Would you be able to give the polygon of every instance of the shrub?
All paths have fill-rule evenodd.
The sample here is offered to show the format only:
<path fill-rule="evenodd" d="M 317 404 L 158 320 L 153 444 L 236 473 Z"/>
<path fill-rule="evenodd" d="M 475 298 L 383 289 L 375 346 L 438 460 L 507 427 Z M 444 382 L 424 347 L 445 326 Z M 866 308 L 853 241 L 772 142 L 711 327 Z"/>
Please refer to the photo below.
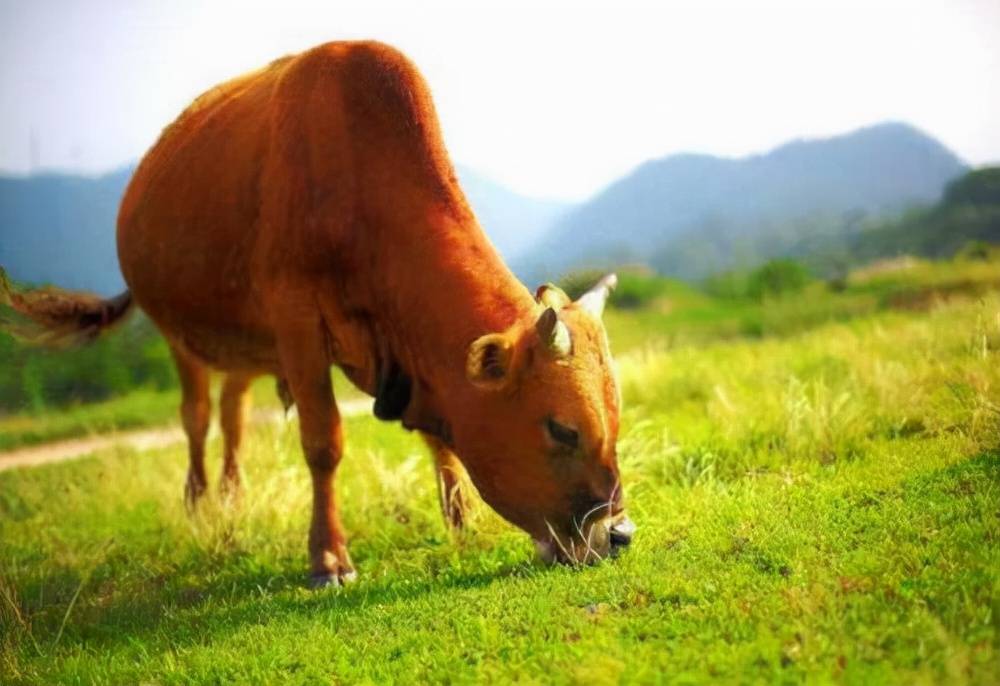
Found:
<path fill-rule="evenodd" d="M 138 313 L 118 328 L 90 344 L 76 349 L 53 350 L 24 345 L 0 331 L 0 414 L 25 410 L 40 411 L 48 407 L 100 400 L 123 394 L 137 387 L 163 389 L 176 386 L 176 377 L 166 343 L 149 320 Z"/>
<path fill-rule="evenodd" d="M 747 283 L 747 294 L 754 299 L 762 300 L 767 297 L 778 296 L 799 292 L 810 282 L 811 278 L 806 268 L 801 264 L 793 260 L 785 259 L 776 259 L 768 262 L 750 273 Z"/>
<path fill-rule="evenodd" d="M 748 281 L 749 275 L 743 271 L 731 270 L 714 274 L 705 280 L 702 287 L 707 294 L 717 298 L 736 299 L 746 298 L 748 291 Z"/>
<path fill-rule="evenodd" d="M 966 243 L 956 252 L 956 257 L 960 259 L 976 261 L 987 261 L 991 258 L 992 248 L 990 244 L 984 241 L 978 240 L 973 240 Z"/>

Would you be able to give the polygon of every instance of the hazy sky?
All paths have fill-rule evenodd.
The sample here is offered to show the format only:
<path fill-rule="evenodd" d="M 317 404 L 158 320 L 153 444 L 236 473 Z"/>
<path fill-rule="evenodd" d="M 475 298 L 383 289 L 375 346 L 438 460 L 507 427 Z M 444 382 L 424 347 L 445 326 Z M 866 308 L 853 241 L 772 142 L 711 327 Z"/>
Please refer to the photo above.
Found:
<path fill-rule="evenodd" d="M 197 0 L 0 0 L 0 169 L 23 173 L 34 167 L 101 172 L 138 158 L 189 101 L 212 85 L 282 55 L 339 38 L 375 38 L 395 44 L 414 59 L 430 83 L 452 157 L 520 191 L 539 196 L 582 198 L 644 160 L 683 150 L 735 156 L 762 151 L 790 138 L 830 135 L 886 119 L 905 120 L 935 136 L 972 164 L 1000 160 L 1000 0 L 784 2 L 569 2 L 320 2 L 304 0 L 217 2 Z"/>

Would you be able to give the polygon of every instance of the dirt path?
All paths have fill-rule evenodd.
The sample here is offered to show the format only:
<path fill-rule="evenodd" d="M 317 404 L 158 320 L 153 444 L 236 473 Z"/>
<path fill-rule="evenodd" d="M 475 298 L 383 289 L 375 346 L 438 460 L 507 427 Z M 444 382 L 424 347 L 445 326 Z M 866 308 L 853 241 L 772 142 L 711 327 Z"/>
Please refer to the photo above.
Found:
<path fill-rule="evenodd" d="M 184 442 L 186 438 L 180 426 L 166 426 L 126 431 L 103 435 L 82 437 L 20 448 L 0 453 L 0 472 L 10 469 L 32 467 L 40 465 L 77 459 L 118 446 L 126 447 L 140 451 L 164 447 Z M 356 416 L 370 412 L 372 400 L 368 398 L 358 398 L 338 403 L 341 416 Z M 251 420 L 253 424 L 282 422 L 285 417 L 282 412 L 273 410 L 259 410 L 254 412 Z M 213 425 L 210 437 L 218 433 L 218 427 Z"/>

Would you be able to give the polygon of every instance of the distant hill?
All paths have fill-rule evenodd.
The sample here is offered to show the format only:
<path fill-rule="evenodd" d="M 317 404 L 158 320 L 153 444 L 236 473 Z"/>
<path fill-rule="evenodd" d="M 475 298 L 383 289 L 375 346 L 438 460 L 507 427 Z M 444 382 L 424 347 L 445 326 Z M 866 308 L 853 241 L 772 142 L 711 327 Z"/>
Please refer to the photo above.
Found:
<path fill-rule="evenodd" d="M 764 154 L 732 160 L 693 154 L 674 155 L 644 164 L 556 222 L 547 235 L 518 259 L 522 271 L 553 276 L 575 267 L 598 267 L 624 263 L 645 262 L 665 274 L 691 279 L 734 266 L 750 264 L 784 252 L 808 235 L 843 232 L 873 216 L 887 216 L 911 206 L 935 203 L 946 183 L 966 171 L 964 163 L 937 141 L 907 124 L 885 123 L 827 139 L 793 141 Z"/>
<path fill-rule="evenodd" d="M 829 139 L 791 142 L 763 155 L 731 160 L 687 153 L 647 162 L 582 205 L 522 196 L 464 166 L 457 169 L 460 181 L 485 231 L 516 272 L 530 282 L 551 280 L 573 268 L 643 263 L 671 276 L 694 280 L 731 267 L 751 266 L 772 256 L 809 254 L 824 246 L 843 246 L 843 238 L 860 233 L 913 206 L 929 206 L 938 200 L 946 184 L 966 171 L 965 165 L 941 144 L 910 126 L 891 122 Z M 114 234 L 118 203 L 132 171 L 131 167 L 94 178 L 49 173 L 25 178 L 0 177 L 0 263 L 15 280 L 62 285 L 111 295 L 124 287 L 117 264 Z"/>
<path fill-rule="evenodd" d="M 977 245 L 987 244 L 1000 245 L 1000 167 L 986 167 L 969 172 L 947 184 L 941 201 L 932 206 L 913 210 L 887 221 L 866 226 L 857 231 L 810 240 L 795 246 L 791 252 L 809 265 L 820 276 L 837 276 L 846 267 L 865 264 L 875 260 L 903 255 L 912 255 L 933 258 L 947 258 L 964 251 L 975 251 Z"/>
<path fill-rule="evenodd" d="M 50 173 L 27 177 L 0 177 L 0 263 L 14 280 L 36 283 L 51 283 L 73 289 L 91 290 L 107 295 L 122 291 L 124 284 L 118 265 L 115 242 L 115 228 L 118 204 L 134 168 L 129 167 L 96 178 Z"/>
<path fill-rule="evenodd" d="M 0 263 L 15 280 L 33 283 L 52 283 L 69 288 L 95 291 L 108 296 L 125 288 L 118 266 L 115 242 L 115 229 L 118 204 L 134 168 L 128 167 L 96 178 L 50 173 L 27 177 L 0 177 Z M 481 224 L 499 251 L 508 259 L 524 250 L 550 227 L 554 219 L 570 207 L 567 203 L 521 196 L 469 168 L 458 166 L 460 182 Z"/>
<path fill-rule="evenodd" d="M 500 253 L 509 261 L 522 253 L 550 229 L 556 219 L 567 212 L 572 205 L 563 201 L 535 198 L 518 194 L 467 167 L 458 164 L 457 172 L 461 186 L 474 210 L 480 223 Z"/>

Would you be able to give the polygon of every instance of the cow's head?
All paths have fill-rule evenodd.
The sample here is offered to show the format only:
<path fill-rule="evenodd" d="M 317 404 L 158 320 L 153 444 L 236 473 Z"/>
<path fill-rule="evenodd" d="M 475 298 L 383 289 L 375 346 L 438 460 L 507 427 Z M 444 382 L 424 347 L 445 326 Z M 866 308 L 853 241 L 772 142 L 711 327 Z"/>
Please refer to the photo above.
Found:
<path fill-rule="evenodd" d="M 468 380 L 474 387 L 474 400 L 453 427 L 455 448 L 484 499 L 504 517 L 529 532 L 545 559 L 585 563 L 603 558 L 631 540 L 632 524 L 625 516 L 616 453 L 619 419 L 620 397 L 601 314 L 607 298 L 617 279 L 610 274 L 574 303 L 556 286 L 546 285 L 538 288 L 536 310 L 530 318 L 505 331 L 483 335 L 469 346 L 466 368 Z"/>

